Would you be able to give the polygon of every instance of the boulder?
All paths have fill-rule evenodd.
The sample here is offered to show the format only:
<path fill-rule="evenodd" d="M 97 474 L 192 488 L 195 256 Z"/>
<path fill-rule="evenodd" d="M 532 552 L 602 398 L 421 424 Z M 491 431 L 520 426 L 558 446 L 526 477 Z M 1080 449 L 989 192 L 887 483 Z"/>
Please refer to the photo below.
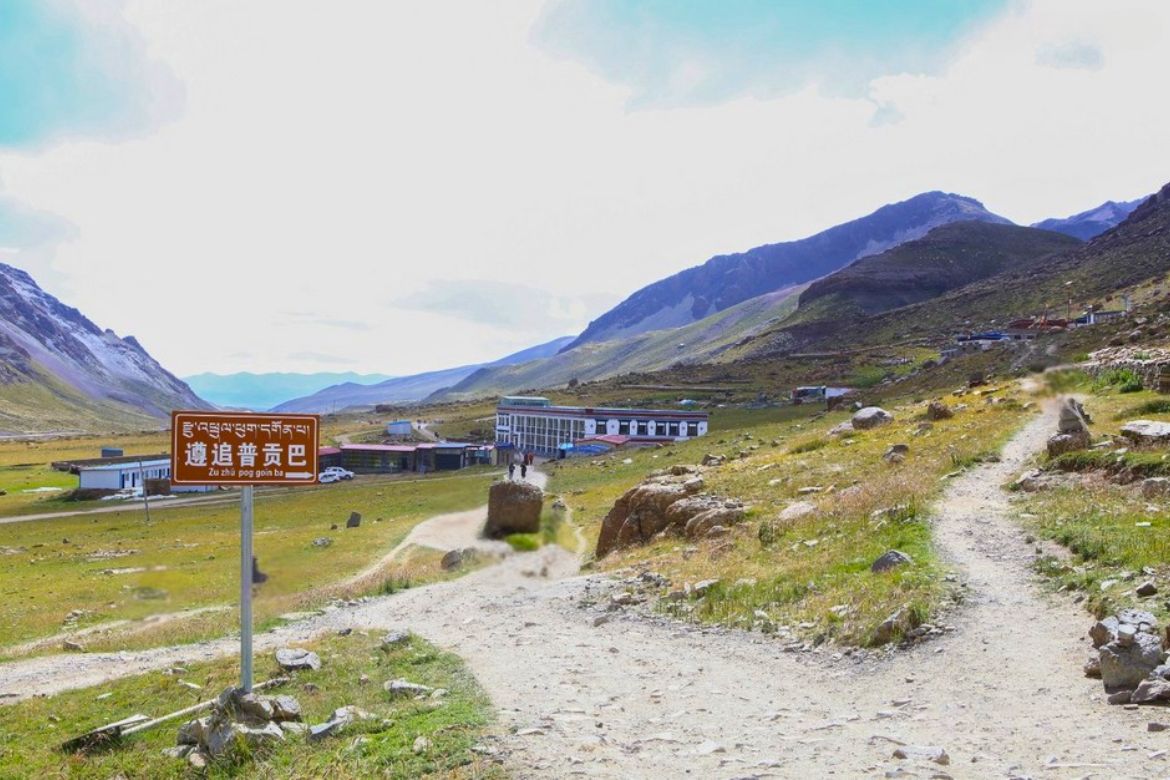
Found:
<path fill-rule="evenodd" d="M 612 550 L 645 543 L 662 533 L 684 534 L 693 538 L 705 535 L 715 525 L 728 527 L 742 521 L 744 516 L 743 507 L 736 502 L 728 502 L 718 497 L 695 495 L 689 492 L 684 482 L 644 482 L 629 490 L 616 501 L 604 520 L 599 534 L 596 555 L 601 558 Z"/>
<path fill-rule="evenodd" d="M 906 564 L 912 563 L 911 557 L 901 551 L 895 550 L 890 550 L 877 558 L 871 565 L 871 572 L 878 573 L 884 572 Z"/>
<path fill-rule="evenodd" d="M 433 689 L 424 685 L 410 682 L 402 678 L 398 678 L 386 682 L 383 689 L 393 697 L 414 696 L 429 694 Z"/>
<path fill-rule="evenodd" d="M 1141 492 L 1143 497 L 1149 499 L 1165 498 L 1170 495 L 1170 478 L 1164 477 L 1152 477 L 1144 480 L 1141 484 Z"/>
<path fill-rule="evenodd" d="M 271 698 L 274 712 L 273 719 L 280 722 L 293 721 L 300 721 L 302 718 L 302 712 L 300 704 L 294 697 L 286 695 L 279 695 Z"/>
<path fill-rule="evenodd" d="M 802 518 L 817 512 L 817 507 L 813 503 L 802 501 L 798 501 L 789 505 L 778 514 L 777 519 L 785 528 Z"/>
<path fill-rule="evenodd" d="M 827 435 L 832 436 L 838 436 L 849 435 L 855 432 L 855 430 L 853 423 L 849 421 L 845 421 L 834 426 L 829 430 Z"/>
<path fill-rule="evenodd" d="M 381 649 L 388 651 L 408 644 L 411 634 L 410 630 L 404 629 L 395 629 L 387 633 L 383 638 L 381 645 Z"/>
<path fill-rule="evenodd" d="M 360 527 L 362 517 L 360 513 L 352 511 L 346 523 L 346 528 L 355 528 Z"/>
<path fill-rule="evenodd" d="M 705 483 L 702 477 L 695 476 L 683 482 L 683 489 L 689 494 L 696 494 L 701 492 L 705 488 Z"/>
<path fill-rule="evenodd" d="M 445 571 L 456 569 L 462 566 L 463 562 L 463 550 L 455 549 L 447 552 L 442 558 L 440 562 L 441 569 Z"/>
<path fill-rule="evenodd" d="M 1089 436 L 1089 430 L 1082 406 L 1072 397 L 1064 399 L 1059 410 L 1058 427 L 1058 433 L 1076 435 L 1083 434 Z"/>
<path fill-rule="evenodd" d="M 722 465 L 725 459 L 723 455 L 717 455 L 708 453 L 703 458 L 701 462 L 703 466 L 709 467 Z"/>
<path fill-rule="evenodd" d="M 1088 433 L 1076 434 L 1058 433 L 1047 440 L 1047 453 L 1050 458 L 1054 458 L 1064 454 L 1083 450 L 1088 448 L 1091 442 Z"/>
<path fill-rule="evenodd" d="M 1134 632 L 1130 638 L 1119 633 L 1116 639 L 1100 647 L 1100 656 L 1101 678 L 1106 689 L 1134 689 L 1152 673 L 1167 658 L 1159 636 L 1143 632 Z"/>
<path fill-rule="evenodd" d="M 1157 620 L 1152 613 L 1143 610 L 1131 609 L 1123 609 L 1116 615 L 1108 616 L 1099 621 L 1090 628 L 1089 634 L 1095 648 L 1099 648 L 1104 645 L 1117 639 L 1120 625 L 1132 625 L 1139 631 L 1147 633 L 1155 633 L 1158 627 Z"/>
<path fill-rule="evenodd" d="M 543 503 L 543 492 L 539 487 L 527 482 L 510 480 L 494 483 L 489 490 L 488 516 L 484 531 L 484 535 L 490 538 L 499 538 L 515 533 L 537 533 L 540 529 L 540 519 Z"/>
<path fill-rule="evenodd" d="M 1170 681 L 1160 678 L 1150 678 L 1141 681 L 1134 690 L 1130 698 L 1131 703 L 1140 704 L 1151 703 L 1161 701 L 1170 701 Z"/>
<path fill-rule="evenodd" d="M 910 450 L 909 445 L 899 443 L 891 445 L 883 455 L 883 460 L 890 464 L 900 463 L 904 461 Z"/>
<path fill-rule="evenodd" d="M 281 648 L 275 652 L 275 659 L 284 671 L 308 670 L 317 670 L 321 668 L 321 662 L 319 656 L 313 652 L 296 648 Z"/>
<path fill-rule="evenodd" d="M 852 427 L 858 430 L 865 430 L 875 428 L 892 422 L 894 418 L 889 412 L 879 407 L 870 406 L 872 407 L 865 407 L 854 413 L 851 419 Z"/>
<path fill-rule="evenodd" d="M 941 401 L 937 400 L 933 400 L 928 405 L 926 413 L 928 419 L 934 421 L 948 419 L 954 417 L 954 412 L 951 408 Z"/>
<path fill-rule="evenodd" d="M 1164 445 L 1170 443 L 1170 423 L 1146 420 L 1136 420 L 1124 424 L 1120 430 L 1121 435 L 1134 445 L 1145 446 L 1151 446 Z"/>

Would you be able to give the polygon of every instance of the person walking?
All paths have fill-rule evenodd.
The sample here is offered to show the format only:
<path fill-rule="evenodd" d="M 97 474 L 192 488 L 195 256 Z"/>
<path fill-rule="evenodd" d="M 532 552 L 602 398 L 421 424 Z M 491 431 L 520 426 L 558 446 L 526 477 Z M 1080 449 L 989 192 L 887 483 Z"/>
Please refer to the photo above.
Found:
<path fill-rule="evenodd" d="M 515 466 L 515 462 L 510 462 L 508 466 L 508 470 L 509 480 L 514 479 Z"/>
<path fill-rule="evenodd" d="M 526 479 L 527 470 L 528 468 L 527 463 L 521 463 L 521 479 Z"/>

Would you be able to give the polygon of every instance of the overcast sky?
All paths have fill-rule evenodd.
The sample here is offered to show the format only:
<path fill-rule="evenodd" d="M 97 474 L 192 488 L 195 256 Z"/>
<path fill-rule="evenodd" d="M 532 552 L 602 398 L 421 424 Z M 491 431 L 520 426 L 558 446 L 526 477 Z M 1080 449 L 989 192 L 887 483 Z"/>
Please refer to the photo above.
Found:
<path fill-rule="evenodd" d="M 822 1 L 813 2 L 617 0 L 419 2 L 258 0 L 9 0 L 0 7 L 0 260 L 26 269 L 49 291 L 121 335 L 133 334 L 173 372 L 353 370 L 399 374 L 491 359 L 556 336 L 570 334 L 639 287 L 717 254 L 804 236 L 919 192 L 938 189 L 974 196 L 992 210 L 1022 224 L 1150 193 L 1170 179 L 1170 103 L 1163 96 L 1170 2 Z"/>

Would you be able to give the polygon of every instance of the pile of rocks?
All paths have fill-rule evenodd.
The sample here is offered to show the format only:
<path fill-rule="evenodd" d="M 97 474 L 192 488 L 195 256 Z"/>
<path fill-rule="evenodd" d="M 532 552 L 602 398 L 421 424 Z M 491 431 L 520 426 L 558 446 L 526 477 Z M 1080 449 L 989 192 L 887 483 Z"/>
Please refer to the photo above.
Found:
<path fill-rule="evenodd" d="M 696 466 L 674 466 L 668 471 L 653 475 L 621 496 L 604 519 L 595 553 L 599 559 L 613 550 L 647 542 L 659 535 L 676 534 L 692 538 L 721 535 L 744 519 L 744 507 L 741 501 L 701 493 L 705 484 Z"/>
<path fill-rule="evenodd" d="M 1088 427 L 1088 418 L 1079 402 L 1070 397 L 1065 399 L 1061 405 L 1058 426 L 1058 432 L 1047 441 L 1047 449 L 1049 457 L 1056 457 L 1066 453 L 1087 449 L 1091 443 L 1091 437 Z"/>
<path fill-rule="evenodd" d="M 1165 664 L 1167 655 L 1162 638 L 1157 632 L 1158 628 L 1156 618 L 1149 612 L 1133 609 L 1125 609 L 1096 623 L 1088 632 L 1098 653 L 1085 664 L 1085 672 L 1087 676 L 1100 678 L 1109 694 L 1108 701 L 1112 704 L 1136 703 L 1141 704 L 1170 701 L 1170 665 Z"/>
<path fill-rule="evenodd" d="M 177 746 L 166 750 L 167 755 L 177 758 L 186 758 L 191 765 L 198 769 L 206 767 L 210 760 L 226 756 L 244 746 L 251 752 L 265 749 L 284 740 L 287 734 L 304 734 L 309 728 L 301 722 L 302 716 L 300 705 L 295 698 L 286 695 L 268 696 L 246 693 L 241 688 L 228 688 L 211 704 L 211 715 L 185 722 L 178 731 Z"/>

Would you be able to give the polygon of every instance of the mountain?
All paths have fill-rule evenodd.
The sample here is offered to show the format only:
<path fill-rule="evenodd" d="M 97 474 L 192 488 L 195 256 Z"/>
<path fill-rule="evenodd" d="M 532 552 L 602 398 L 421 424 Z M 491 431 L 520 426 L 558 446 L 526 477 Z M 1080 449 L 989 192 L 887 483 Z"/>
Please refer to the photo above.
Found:
<path fill-rule="evenodd" d="M 685 325 L 764 293 L 808 282 L 837 270 L 859 258 L 879 252 L 920 237 L 936 227 L 950 222 L 976 220 L 1006 224 L 1011 222 L 986 210 L 977 199 L 937 191 L 924 193 L 898 203 L 884 206 L 871 214 L 800 240 L 761 246 L 742 253 L 716 256 L 703 263 L 643 288 L 593 322 L 565 349 L 572 349 L 586 343 L 618 339 L 649 331 Z"/>
<path fill-rule="evenodd" d="M 1059 232 L 1087 241 L 1122 222 L 1145 199 L 1138 199 L 1127 202 L 1108 201 L 1095 208 L 1064 218 L 1051 218 L 1035 223 L 1031 227 Z"/>
<path fill-rule="evenodd" d="M 867 256 L 836 272 L 813 282 L 800 296 L 797 313 L 787 324 L 807 323 L 815 319 L 835 320 L 870 315 L 937 297 L 948 291 L 1008 270 L 1021 270 L 1042 258 L 1081 245 L 1081 240 L 1060 233 L 1020 226 L 983 222 L 955 222 L 936 228 L 923 237 L 903 244 L 876 255 Z"/>
<path fill-rule="evenodd" d="M 185 384 L 155 361 L 134 337 L 119 338 L 113 331 L 101 329 L 78 311 L 43 291 L 25 271 L 0 263 L 0 431 L 23 432 L 62 430 L 101 430 L 158 427 L 174 408 L 201 409 L 211 408 Z"/>
<path fill-rule="evenodd" d="M 469 365 L 396 378 L 370 385 L 347 383 L 336 385 L 304 397 L 292 399 L 276 406 L 272 411 L 281 412 L 321 413 L 337 411 L 351 407 L 368 407 L 383 403 L 408 402 L 421 400 L 444 388 L 454 385 L 481 368 L 522 363 L 556 354 L 566 344 L 573 339 L 570 335 L 514 353 L 491 363 Z"/>
<path fill-rule="evenodd" d="M 1044 314 L 1063 316 L 1068 311 L 1077 316 L 1088 305 L 1117 304 L 1117 296 L 1152 282 L 1160 282 L 1170 271 L 1170 183 L 1136 207 L 1124 221 L 1088 242 L 1009 267 L 999 273 L 950 290 L 934 298 L 865 317 L 848 318 L 837 329 L 803 334 L 788 321 L 761 333 L 738 348 L 730 358 L 761 358 L 810 349 L 852 348 L 888 344 L 909 339 L 946 340 L 952 333 L 1000 326 L 1013 319 Z"/>
<path fill-rule="evenodd" d="M 780 320 L 794 310 L 802 287 L 792 287 L 764 294 L 682 327 L 650 332 L 611 341 L 584 344 L 543 359 L 477 370 L 458 383 L 436 393 L 427 399 L 431 401 L 461 400 L 481 396 L 505 394 L 529 388 L 547 388 L 565 385 L 572 380 L 589 381 L 627 373 L 662 370 L 678 363 L 691 364 L 712 361 L 727 348 Z"/>
<path fill-rule="evenodd" d="M 379 374 L 360 374 L 351 372 L 287 373 L 261 373 L 242 372 L 224 375 L 207 373 L 184 377 L 184 381 L 201 397 L 221 407 L 255 410 L 269 409 L 287 400 L 307 395 L 340 383 L 371 384 L 383 382 L 393 378 L 389 375 Z"/>

